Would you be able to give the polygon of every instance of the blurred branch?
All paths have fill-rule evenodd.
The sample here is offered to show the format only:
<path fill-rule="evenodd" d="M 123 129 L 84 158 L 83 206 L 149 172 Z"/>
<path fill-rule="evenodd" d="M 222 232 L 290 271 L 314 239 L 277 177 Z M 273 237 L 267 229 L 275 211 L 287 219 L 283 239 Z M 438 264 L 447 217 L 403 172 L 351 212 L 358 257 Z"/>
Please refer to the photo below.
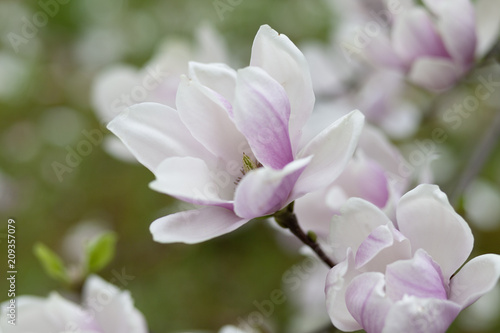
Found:
<path fill-rule="evenodd" d="M 497 111 L 492 123 L 490 127 L 476 146 L 472 155 L 462 173 L 456 186 L 451 195 L 451 201 L 455 207 L 460 197 L 469 184 L 477 175 L 481 170 L 486 162 L 491 152 L 498 142 L 500 135 L 500 111 Z"/>
<path fill-rule="evenodd" d="M 296 216 L 293 212 L 294 203 L 293 202 L 287 206 L 273 215 L 277 223 L 284 228 L 288 229 L 298 238 L 306 245 L 310 247 L 318 256 L 323 262 L 331 268 L 335 265 L 331 259 L 327 256 L 316 241 L 315 237 L 310 234 L 306 234 L 301 228 L 299 224 Z"/>

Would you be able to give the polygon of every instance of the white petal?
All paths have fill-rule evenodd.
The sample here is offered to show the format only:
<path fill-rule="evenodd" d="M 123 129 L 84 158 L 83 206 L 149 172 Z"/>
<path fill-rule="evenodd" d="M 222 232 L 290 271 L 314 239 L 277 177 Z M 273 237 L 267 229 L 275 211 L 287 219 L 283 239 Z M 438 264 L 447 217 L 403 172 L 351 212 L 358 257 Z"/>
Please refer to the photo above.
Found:
<path fill-rule="evenodd" d="M 194 62 L 189 62 L 189 75 L 191 79 L 196 80 L 203 85 L 213 90 L 225 98 L 230 103 L 232 103 L 234 99 L 234 94 L 236 83 L 236 71 L 225 64 L 219 63 L 205 64 Z"/>
<path fill-rule="evenodd" d="M 243 219 L 235 215 L 232 211 L 218 207 L 206 207 L 198 210 L 183 211 L 160 218 L 156 220 L 151 224 L 150 228 L 154 241 L 162 243 L 171 243 L 180 242 L 188 244 L 192 244 L 202 242 L 230 232 L 240 227 L 248 221 L 248 219 Z"/>
<path fill-rule="evenodd" d="M 215 159 L 191 134 L 182 122 L 177 111 L 167 106 L 154 103 L 143 103 L 132 106 L 108 124 L 108 128 L 123 141 L 128 148 L 140 162 L 154 173 L 160 162 L 169 157 L 176 156 L 189 156 L 200 157 L 205 160 Z"/>
<path fill-rule="evenodd" d="M 267 25 L 260 26 L 260 28 L 254 40 L 250 65 L 261 67 L 273 77 L 278 82 L 284 87 L 290 101 L 291 108 L 290 129 L 290 136 L 294 153 L 300 139 L 301 129 L 307 121 L 313 109 L 315 99 L 308 65 L 304 56 L 298 48 L 291 42 L 287 36 L 278 33 Z"/>
<path fill-rule="evenodd" d="M 156 180 L 150 183 L 150 189 L 173 196 L 181 200 L 200 205 L 211 205 L 223 207 L 231 210 L 233 206 L 232 202 L 235 185 L 233 177 L 223 170 L 211 170 L 203 160 L 190 157 L 172 157 L 164 160 L 158 167 L 155 173 Z"/>
<path fill-rule="evenodd" d="M 479 298 L 494 288 L 498 282 L 500 275 L 500 255 L 494 254 L 487 254 L 476 257 L 471 260 L 452 278 L 450 284 L 451 292 L 449 299 L 459 304 L 464 308 L 475 302 Z"/>
<path fill-rule="evenodd" d="M 227 161 L 235 162 L 241 164 L 243 150 L 242 147 L 247 147 L 247 141 L 243 135 L 238 130 L 229 115 L 229 111 L 226 107 L 227 101 L 215 92 L 196 81 L 188 80 L 184 75 L 179 86 L 176 101 L 179 115 L 182 121 L 196 139 L 205 146 L 208 151 L 212 152 L 215 156 L 224 158 Z"/>
<path fill-rule="evenodd" d="M 341 209 L 341 214 L 333 217 L 330 236 L 330 243 L 333 249 L 333 259 L 336 263 L 345 259 L 347 249 L 350 247 L 355 254 L 361 244 L 370 234 L 373 230 L 380 226 L 392 223 L 384 213 L 374 205 L 362 199 L 356 198 L 350 198 L 347 202 Z"/>
<path fill-rule="evenodd" d="M 435 185 L 423 184 L 404 195 L 401 199 L 397 208 L 397 218 L 399 230 L 411 241 L 413 254 L 422 247 L 441 267 L 445 281 L 463 264 L 471 252 L 474 239 L 470 228 L 464 219 L 454 211 L 447 198 L 446 194 L 440 191 L 439 187 Z"/>
<path fill-rule="evenodd" d="M 307 144 L 298 154 L 298 158 L 302 158 L 308 156 L 313 156 L 311 163 L 301 176 L 298 181 L 294 191 L 293 197 L 297 198 L 309 192 L 313 192 L 326 187 L 332 183 L 342 172 L 351 158 L 355 149 L 364 124 L 364 117 L 361 112 L 355 110 L 339 119 L 320 133 Z"/>
<path fill-rule="evenodd" d="M 334 326 L 343 331 L 354 331 L 362 328 L 360 324 L 354 319 L 347 308 L 345 296 L 346 290 L 350 283 L 359 273 L 354 268 L 354 257 L 352 252 L 349 248 L 346 260 L 339 263 L 331 269 L 327 276 L 325 289 L 326 295 L 326 304 L 328 313 Z"/>
<path fill-rule="evenodd" d="M 84 286 L 83 296 L 90 313 L 100 326 L 103 332 L 119 332 L 142 333 L 147 333 L 148 330 L 144 316 L 134 306 L 133 301 L 128 291 L 122 291 L 115 286 L 105 281 L 96 275 L 92 275 L 87 280 Z"/>

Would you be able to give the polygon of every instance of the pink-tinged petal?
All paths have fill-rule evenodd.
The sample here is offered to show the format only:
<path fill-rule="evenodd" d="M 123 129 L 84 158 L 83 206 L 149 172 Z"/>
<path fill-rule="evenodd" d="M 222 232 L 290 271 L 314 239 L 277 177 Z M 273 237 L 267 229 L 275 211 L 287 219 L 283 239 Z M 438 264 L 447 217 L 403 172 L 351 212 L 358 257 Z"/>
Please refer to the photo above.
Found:
<path fill-rule="evenodd" d="M 386 204 L 389 196 L 388 187 L 388 179 L 384 170 L 379 164 L 372 160 L 366 159 L 361 153 L 357 153 L 340 176 L 335 180 L 335 185 L 342 187 L 349 197 L 358 197 L 366 200 L 381 208 L 383 208 Z"/>
<path fill-rule="evenodd" d="M 362 328 L 360 324 L 356 321 L 350 313 L 347 307 L 345 298 L 346 290 L 354 277 L 358 276 L 359 273 L 354 269 L 354 257 L 352 252 L 349 248 L 346 256 L 346 260 L 339 263 L 331 269 L 327 276 L 325 288 L 326 298 L 326 303 L 327 311 L 334 326 L 343 331 L 355 331 Z"/>
<path fill-rule="evenodd" d="M 432 20 L 429 15 L 424 9 L 419 8 L 415 8 L 404 13 L 396 20 L 392 29 L 392 37 L 394 49 L 408 67 L 409 65 L 418 58 L 423 56 L 449 58 L 449 55 L 445 47 L 441 38 L 438 34 Z"/>
<path fill-rule="evenodd" d="M 320 237 L 324 239 L 328 239 L 330 228 L 331 220 L 336 212 L 336 210 L 328 204 L 328 198 L 334 196 L 335 203 L 345 202 L 347 198 L 343 192 L 337 188 L 326 191 L 325 190 L 309 193 L 295 201 L 294 206 L 294 211 L 302 228 L 306 230 L 312 230 Z"/>
<path fill-rule="evenodd" d="M 500 4 L 498 0 L 478 0 L 475 4 L 476 35 L 477 39 L 476 52 L 475 54 L 477 58 L 483 57 L 492 47 L 497 40 L 500 32 L 500 15 L 494 10 L 491 8 L 497 8 Z"/>
<path fill-rule="evenodd" d="M 281 170 L 276 170 L 268 168 L 259 168 L 251 171 L 244 176 L 237 187 L 235 193 L 234 208 L 236 215 L 246 218 L 254 218 L 271 214 L 283 208 L 286 204 L 290 202 L 289 196 L 294 185 L 297 179 L 310 162 L 310 158 L 303 159 L 294 161 L 287 165 Z"/>
<path fill-rule="evenodd" d="M 363 241 L 369 236 L 371 232 L 379 226 L 391 223 L 387 216 L 379 209 L 372 204 L 364 200 L 357 198 L 350 198 L 345 205 L 341 207 L 341 214 L 333 217 L 331 228 L 330 241 L 333 251 L 332 255 L 335 262 L 339 262 L 344 260 L 348 248 L 351 248 L 353 252 L 356 252 Z"/>
<path fill-rule="evenodd" d="M 330 185 L 342 172 L 352 157 L 364 124 L 364 117 L 360 111 L 355 110 L 339 119 L 321 132 L 308 143 L 298 154 L 298 158 L 302 158 L 308 156 L 313 156 L 311 163 L 301 176 L 298 181 L 294 191 L 293 197 L 298 198 L 307 193 L 317 191 Z"/>
<path fill-rule="evenodd" d="M 217 93 L 194 80 L 190 80 L 183 76 L 179 86 L 176 101 L 179 115 L 183 123 L 190 131 L 194 137 L 212 153 L 216 156 L 221 157 L 226 161 L 231 161 L 241 164 L 243 153 L 243 147 L 247 147 L 247 140 L 237 128 L 229 116 L 228 111 Z"/>
<path fill-rule="evenodd" d="M 223 171 L 211 170 L 203 160 L 191 157 L 173 157 L 164 160 L 158 167 L 155 173 L 156 179 L 148 185 L 153 190 L 173 196 L 181 200 L 195 204 L 203 205 L 218 206 L 231 210 L 233 207 L 232 196 L 235 186 L 233 177 Z"/>
<path fill-rule="evenodd" d="M 203 85 L 213 90 L 223 97 L 227 102 L 232 103 L 234 99 L 234 95 L 236 84 L 236 71 L 225 64 L 219 63 L 204 64 L 196 62 L 189 62 L 189 75 L 191 79 L 196 80 Z"/>
<path fill-rule="evenodd" d="M 192 244 L 202 242 L 230 232 L 240 227 L 250 219 L 243 219 L 237 216 L 231 211 L 224 208 L 216 207 L 206 207 L 196 210 L 183 211 L 160 218 L 156 220 L 151 224 L 150 228 L 154 241 L 162 243 L 171 243 L 180 242 L 188 244 Z"/>
<path fill-rule="evenodd" d="M 449 299 L 457 303 L 463 308 L 469 306 L 482 296 L 492 290 L 498 282 L 500 275 L 500 255 L 494 254 L 486 254 L 474 258 L 467 263 L 462 268 L 451 280 L 450 287 L 451 291 Z"/>
<path fill-rule="evenodd" d="M 386 317 L 386 321 L 383 333 L 399 333 L 403 332 L 408 333 L 442 333 L 446 331 L 450 325 L 460 312 L 460 306 L 450 301 L 441 299 L 427 298 L 423 299 L 412 296 L 407 296 L 392 306 Z"/>
<path fill-rule="evenodd" d="M 414 254 L 420 248 L 424 249 L 441 268 L 445 282 L 463 264 L 471 252 L 474 240 L 470 227 L 462 217 L 454 211 L 445 194 L 436 185 L 422 184 L 405 194 L 401 199 L 397 208 L 397 217 L 399 229 L 411 242 Z"/>
<path fill-rule="evenodd" d="M 439 10 L 441 11 L 438 15 L 438 29 L 448 52 L 454 60 L 466 67 L 470 66 L 474 61 L 476 46 L 476 24 L 474 7 L 469 0 L 456 0 L 452 2 L 445 1 Z"/>
<path fill-rule="evenodd" d="M 384 288 L 385 284 L 384 274 L 377 272 L 364 273 L 354 278 L 347 289 L 345 297 L 348 310 L 356 320 L 367 332 L 374 333 L 382 333 L 387 313 L 388 313 L 392 304 L 391 300 L 386 297 Z"/>
<path fill-rule="evenodd" d="M 293 156 L 288 129 L 290 114 L 290 105 L 286 94 L 282 86 L 263 70 L 257 67 L 248 67 L 238 71 L 234 107 L 234 120 L 240 132 L 244 134 L 257 159 L 262 165 L 276 169 L 281 169 L 293 160 Z"/>
<path fill-rule="evenodd" d="M 394 301 L 399 301 L 406 295 L 422 298 L 428 298 L 447 299 L 447 292 L 440 268 L 424 250 L 420 249 L 415 253 L 414 258 L 407 260 L 400 260 L 388 265 L 386 269 L 386 294 Z"/>
<path fill-rule="evenodd" d="M 397 53 L 394 49 L 392 42 L 388 36 L 381 33 L 373 38 L 366 46 L 363 52 L 364 52 L 371 61 L 378 65 L 399 70 L 405 70 L 407 66 L 405 62 Z"/>
<path fill-rule="evenodd" d="M 395 229 L 391 222 L 386 225 L 383 225 L 376 228 L 369 235 L 360 245 L 356 253 L 355 261 L 357 269 L 361 271 L 374 271 L 384 273 L 388 265 L 396 261 L 411 258 L 411 244 L 399 231 Z"/>
<path fill-rule="evenodd" d="M 431 91 L 443 91 L 452 87 L 455 83 L 464 73 L 463 68 L 451 62 L 450 60 L 441 58 L 431 58 L 423 57 L 416 60 L 411 68 L 410 72 L 408 74 L 408 79 L 412 82 Z"/>
<path fill-rule="evenodd" d="M 186 127 L 182 122 L 177 111 L 167 106 L 154 103 L 143 103 L 132 106 L 108 124 L 108 128 L 116 135 L 117 135 L 137 159 L 141 163 L 154 173 L 159 164 L 166 158 L 174 156 L 190 156 L 199 157 L 205 160 L 215 160 L 215 156 L 210 153 L 194 138 Z"/>
<path fill-rule="evenodd" d="M 278 33 L 266 24 L 260 27 L 253 43 L 250 65 L 261 67 L 283 86 L 290 101 L 291 108 L 290 127 L 290 136 L 294 153 L 295 154 L 300 137 L 302 128 L 307 121 L 313 109 L 315 99 L 308 65 L 304 56 L 298 48 L 291 42 L 287 36 Z"/>
<path fill-rule="evenodd" d="M 86 279 L 83 291 L 84 303 L 88 305 L 94 318 L 101 328 L 102 332 L 119 332 L 142 333 L 148 333 L 148 328 L 144 316 L 134 306 L 134 301 L 128 291 L 122 291 L 115 286 L 105 281 L 96 275 L 92 275 Z M 102 302 L 98 308 L 91 308 L 95 303 L 102 299 L 105 294 L 106 302 Z"/>
<path fill-rule="evenodd" d="M 404 160 L 399 151 L 390 141 L 385 135 L 385 134 L 376 127 L 366 124 L 360 137 L 358 147 L 366 157 L 376 161 L 387 173 L 392 180 L 399 182 L 399 190 L 401 193 L 406 192 L 406 188 L 408 181 L 409 175 L 401 175 L 400 167 Z"/>

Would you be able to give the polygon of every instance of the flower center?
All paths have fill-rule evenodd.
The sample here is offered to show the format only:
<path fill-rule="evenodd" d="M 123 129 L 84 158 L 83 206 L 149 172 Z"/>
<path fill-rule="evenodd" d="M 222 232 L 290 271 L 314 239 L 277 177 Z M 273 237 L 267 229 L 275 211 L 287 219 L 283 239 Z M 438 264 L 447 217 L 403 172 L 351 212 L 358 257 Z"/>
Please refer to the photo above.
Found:
<path fill-rule="evenodd" d="M 242 174 L 242 176 L 238 177 L 234 183 L 236 185 L 238 185 L 244 175 L 250 171 L 264 166 L 261 163 L 256 160 L 255 161 L 250 158 L 252 157 L 250 157 L 244 153 L 243 154 L 242 158 L 243 164 L 243 165 L 241 169 L 240 170 Z"/>

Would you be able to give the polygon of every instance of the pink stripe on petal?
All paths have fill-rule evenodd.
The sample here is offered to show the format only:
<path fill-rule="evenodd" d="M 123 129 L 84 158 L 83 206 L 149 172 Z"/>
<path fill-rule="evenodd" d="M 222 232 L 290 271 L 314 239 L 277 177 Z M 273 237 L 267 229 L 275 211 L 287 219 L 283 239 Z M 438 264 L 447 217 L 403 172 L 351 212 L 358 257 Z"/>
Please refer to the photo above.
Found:
<path fill-rule="evenodd" d="M 291 163 L 281 170 L 275 170 L 268 168 L 259 168 L 251 171 L 243 177 L 236 190 L 234 203 L 236 215 L 246 218 L 254 218 L 274 213 L 284 207 L 289 201 L 289 197 L 292 189 L 298 178 L 310 161 L 310 158 L 305 158 Z"/>
<path fill-rule="evenodd" d="M 385 283 L 384 274 L 376 272 L 370 272 L 361 274 L 353 279 L 346 291 L 346 301 L 347 307 L 352 315 L 362 326 L 367 332 L 374 333 L 381 333 L 385 323 L 385 318 L 392 304 L 391 300 L 386 297 L 384 289 Z"/>
<path fill-rule="evenodd" d="M 414 259 L 397 261 L 387 266 L 386 271 L 386 282 L 387 280 L 386 290 L 388 297 L 395 301 L 401 300 L 405 295 L 409 295 L 421 298 L 428 298 L 447 299 L 447 290 L 440 268 L 424 250 L 420 249 L 415 253 Z"/>
<path fill-rule="evenodd" d="M 391 222 L 386 225 L 380 226 L 373 230 L 367 238 L 360 245 L 356 254 L 356 268 L 363 271 L 370 271 L 385 272 L 387 265 L 399 260 L 402 260 L 411 258 L 411 246 L 409 240 L 404 237 L 399 231 L 395 229 Z"/>
<path fill-rule="evenodd" d="M 265 70 L 274 79 L 282 85 L 290 101 L 291 113 L 289 130 L 294 156 L 297 152 L 297 148 L 301 135 L 301 131 L 311 114 L 314 106 L 315 98 L 308 64 L 303 54 L 290 40 L 286 35 L 280 34 L 267 25 L 262 25 L 255 37 L 252 47 L 252 52 L 250 65 L 259 67 Z"/>
<path fill-rule="evenodd" d="M 262 165 L 276 169 L 281 169 L 294 159 L 291 146 L 289 132 L 290 105 L 286 93 L 281 85 L 260 68 L 256 67 L 248 67 L 238 71 L 235 99 L 233 111 L 235 123 L 240 132 L 244 134 L 257 159 Z"/>

